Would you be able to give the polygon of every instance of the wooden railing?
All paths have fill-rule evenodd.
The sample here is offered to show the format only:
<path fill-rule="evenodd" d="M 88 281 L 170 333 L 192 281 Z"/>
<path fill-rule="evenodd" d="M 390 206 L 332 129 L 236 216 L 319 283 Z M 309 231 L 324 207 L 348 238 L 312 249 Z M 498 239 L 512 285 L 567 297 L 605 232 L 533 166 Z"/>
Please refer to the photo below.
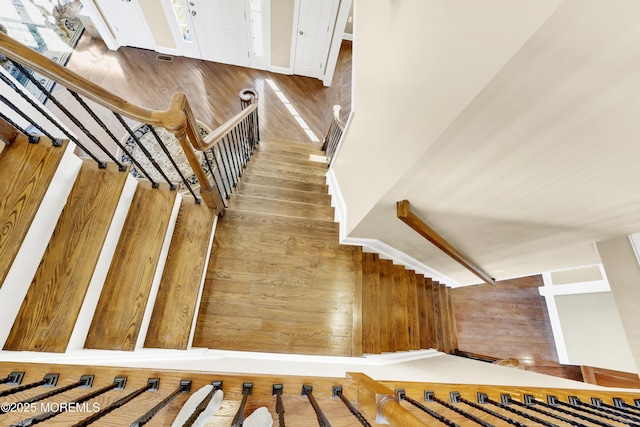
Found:
<path fill-rule="evenodd" d="M 327 165 L 330 165 L 337 151 L 338 146 L 345 129 L 345 123 L 340 118 L 341 106 L 335 105 L 333 108 L 333 116 L 326 135 L 324 139 L 322 148 L 327 159 Z"/>
<path fill-rule="evenodd" d="M 397 217 L 410 227 L 421 235 L 449 256 L 455 260 L 468 270 L 488 284 L 495 285 L 495 279 L 493 278 L 478 265 L 469 258 L 454 247 L 447 241 L 411 211 L 410 204 L 408 200 L 397 201 Z"/>
<path fill-rule="evenodd" d="M 551 427 L 560 425 L 601 426 L 640 425 L 640 391 L 622 392 L 618 391 L 408 382 L 404 381 L 377 381 L 362 373 L 348 373 L 345 378 L 304 377 L 282 375 L 228 374 L 107 367 L 8 363 L 0 363 L 0 386 L 0 424 L 13 426 L 52 425 L 88 426 L 102 419 L 102 425 L 139 426 L 147 424 L 190 426 L 200 417 L 210 418 L 215 425 L 242 425 L 261 406 L 260 416 L 276 421 L 276 425 L 324 426 L 387 425 L 409 427 L 445 424 L 452 427 L 479 424 L 487 427 L 507 424 L 521 427 L 534 424 Z"/>
<path fill-rule="evenodd" d="M 167 109 L 163 111 L 148 109 L 131 103 L 28 48 L 4 34 L 0 33 L 0 53 L 10 60 L 30 78 L 31 70 L 64 86 L 99 125 L 122 149 L 122 145 L 105 125 L 103 120 L 87 104 L 84 100 L 91 100 L 113 112 L 131 136 L 137 138 L 120 116 L 148 125 L 159 143 L 162 143 L 155 133 L 153 127 L 162 127 L 175 135 L 200 186 L 199 192 L 206 205 L 219 214 L 223 214 L 225 205 L 223 199 L 235 185 L 233 176 L 227 171 L 223 171 L 214 164 L 222 157 L 216 157 L 226 149 L 227 167 L 233 168 L 235 174 L 240 174 L 258 140 L 257 95 L 250 90 L 241 91 L 241 101 L 244 109 L 218 129 L 206 141 L 201 135 L 198 125 L 185 94 L 181 93 L 174 94 Z M 47 93 L 48 98 L 53 102 L 88 136 L 91 141 L 103 151 L 103 155 L 97 155 L 88 149 L 76 138 L 51 119 L 52 123 L 102 166 L 104 156 L 115 162 L 124 170 L 122 165 L 80 121 L 68 113 L 67 109 L 53 97 L 52 93 Z M 207 176 L 207 172 L 198 158 L 196 151 L 212 150 L 213 156 L 205 156 L 212 179 Z M 156 160 L 149 157 L 151 163 L 169 183 L 171 187 L 175 187 L 162 170 L 158 169 Z M 39 112 L 43 109 L 25 97 Z M 31 123 L 45 133 L 44 127 Z M 146 172 L 142 171 L 143 175 L 153 181 Z M 149 153 L 141 147 L 148 157 Z M 187 186 L 186 179 L 180 175 Z M 5 81 L 10 87 L 12 82 Z M 241 140 L 238 135 L 246 139 Z M 226 185 L 226 190 L 221 189 Z"/>

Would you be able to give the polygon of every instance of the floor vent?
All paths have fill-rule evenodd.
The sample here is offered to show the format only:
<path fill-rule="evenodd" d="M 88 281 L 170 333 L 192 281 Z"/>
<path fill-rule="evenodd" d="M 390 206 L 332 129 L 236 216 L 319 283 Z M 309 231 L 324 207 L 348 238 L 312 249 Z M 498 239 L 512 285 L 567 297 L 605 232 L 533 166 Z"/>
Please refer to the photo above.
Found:
<path fill-rule="evenodd" d="M 157 54 L 156 59 L 156 60 L 161 61 L 168 62 L 172 62 L 173 60 L 173 56 L 162 54 Z"/>

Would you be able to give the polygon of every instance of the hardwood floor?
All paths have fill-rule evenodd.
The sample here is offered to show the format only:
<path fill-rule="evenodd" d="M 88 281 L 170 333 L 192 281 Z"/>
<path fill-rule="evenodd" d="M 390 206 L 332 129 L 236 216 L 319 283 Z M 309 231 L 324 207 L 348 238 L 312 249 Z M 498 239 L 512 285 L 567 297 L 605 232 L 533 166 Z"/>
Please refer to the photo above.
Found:
<path fill-rule="evenodd" d="M 252 86 L 259 93 L 261 137 L 297 141 L 320 145 L 331 119 L 333 105 L 342 105 L 342 118 L 347 117 L 351 107 L 351 41 L 343 42 L 332 86 L 327 88 L 318 79 L 280 74 L 182 57 L 175 57 L 172 62 L 156 61 L 156 53 L 142 49 L 124 47 L 116 51 L 109 51 L 103 42 L 92 39 L 85 33 L 80 40 L 66 67 L 129 101 L 148 108 L 163 110 L 167 108 L 172 95 L 176 92 L 186 93 L 196 118 L 214 129 L 240 111 L 239 90 Z M 118 147 L 100 129 L 64 88 L 58 84 L 53 93 L 87 128 L 96 133 L 114 154 Z M 97 111 L 118 138 L 124 136 L 125 132 L 110 112 L 97 106 Z M 46 105 L 78 135 L 84 134 L 50 101 Z M 313 141 L 290 112 L 292 106 L 320 141 Z M 80 140 L 91 148 L 95 145 L 84 136 Z"/>
<path fill-rule="evenodd" d="M 582 381 L 582 376 L 579 367 L 560 365 L 558 360 L 550 324 L 544 300 L 538 293 L 538 287 L 543 285 L 541 275 L 497 282 L 497 286 L 481 285 L 453 289 L 452 294 L 458 333 L 458 346 L 460 350 L 501 358 L 518 358 L 526 370 Z"/>

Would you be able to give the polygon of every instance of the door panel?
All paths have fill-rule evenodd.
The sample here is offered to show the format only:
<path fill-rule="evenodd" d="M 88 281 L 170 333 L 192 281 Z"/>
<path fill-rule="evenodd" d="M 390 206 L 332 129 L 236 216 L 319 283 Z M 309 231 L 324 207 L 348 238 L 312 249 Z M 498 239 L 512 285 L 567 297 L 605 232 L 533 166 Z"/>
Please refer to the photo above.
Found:
<path fill-rule="evenodd" d="M 336 17 L 338 0 L 300 0 L 294 66 L 294 74 L 317 78 L 323 77 L 331 36 Z"/>
<path fill-rule="evenodd" d="M 155 49 L 155 44 L 147 27 L 146 21 L 139 8 L 137 2 L 133 1 L 109 0 L 98 0 L 97 2 L 113 34 L 119 45 L 143 48 L 148 49 Z"/>

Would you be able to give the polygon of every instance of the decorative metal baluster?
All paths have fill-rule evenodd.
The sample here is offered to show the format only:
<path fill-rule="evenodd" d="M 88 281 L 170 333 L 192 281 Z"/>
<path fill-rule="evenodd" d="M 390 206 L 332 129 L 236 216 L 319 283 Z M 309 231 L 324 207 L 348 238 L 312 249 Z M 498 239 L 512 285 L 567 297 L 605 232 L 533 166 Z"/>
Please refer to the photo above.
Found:
<path fill-rule="evenodd" d="M 0 94 L 0 100 L 11 109 L 18 114 L 24 119 L 28 121 L 31 125 L 38 129 L 41 133 L 49 138 L 53 142 L 54 146 L 59 146 L 62 144 L 60 140 L 53 137 L 51 133 L 48 132 L 36 123 L 32 118 L 27 115 L 14 104 L 6 98 Z M 28 133 L 14 122 L 4 115 L 2 117 L 15 127 L 26 135 L 28 135 Z"/>
<path fill-rule="evenodd" d="M 231 134 L 233 135 L 233 145 L 234 157 L 237 162 L 238 178 L 242 177 L 242 168 L 243 168 L 240 149 L 239 144 L 238 125 L 231 130 Z"/>
<path fill-rule="evenodd" d="M 244 415 L 246 403 L 248 398 L 248 396 L 252 394 L 253 387 L 253 383 L 243 383 L 243 387 L 242 394 L 243 397 L 240 406 L 237 411 L 232 422 L 231 427 L 242 427 L 245 417 Z"/>
<path fill-rule="evenodd" d="M 19 372 L 15 371 L 10 373 L 6 378 L 0 379 L 0 384 L 19 385 L 24 377 L 24 372 Z"/>
<path fill-rule="evenodd" d="M 543 410 L 535 406 L 536 403 L 535 398 L 533 401 L 525 398 L 525 403 L 520 402 L 516 400 L 510 399 L 508 403 L 521 407 L 525 408 L 561 421 L 577 427 L 589 427 L 582 423 L 563 417 L 551 412 Z"/>
<path fill-rule="evenodd" d="M 169 160 L 177 172 L 190 193 L 196 199 L 196 203 L 200 203 L 200 198 L 196 195 L 191 186 L 184 175 L 180 170 L 178 166 L 166 147 L 166 146 L 157 133 L 153 126 L 146 125 Z M 175 189 L 175 184 L 172 184 L 173 186 L 172 190 Z"/>
<path fill-rule="evenodd" d="M 144 146 L 139 139 L 135 134 L 135 132 L 131 129 L 120 115 L 114 112 L 113 113 L 118 120 L 135 142 L 137 146 L 141 149 L 143 153 L 154 167 L 161 175 L 170 186 L 173 185 L 169 179 L 164 172 L 157 163 L 157 161 L 153 158 L 151 154 Z M 142 171 L 145 176 L 152 184 L 153 189 L 159 187 L 159 183 L 153 180 L 150 176 L 146 171 Z"/>
<path fill-rule="evenodd" d="M 399 400 L 405 400 L 412 405 L 426 413 L 440 422 L 451 427 L 460 427 L 460 426 L 437 412 L 429 408 L 417 401 L 406 395 L 405 389 L 399 389 L 395 391 L 398 396 Z"/>
<path fill-rule="evenodd" d="M 14 65 L 24 73 L 26 77 L 44 93 L 70 120 L 106 154 L 109 158 L 120 166 L 120 162 L 102 145 L 96 137 L 87 130 L 84 126 L 63 104 L 59 102 L 53 94 L 49 91 L 36 79 L 30 74 L 26 70 L 22 65 L 12 61 Z M 97 159 L 79 140 L 67 131 L 63 130 L 66 136 L 75 143 L 83 150 L 94 160 L 97 162 L 100 168 L 106 168 L 106 163 Z"/>
<path fill-rule="evenodd" d="M 303 385 L 302 390 L 302 396 L 308 396 L 309 401 L 312 406 L 317 417 L 318 423 L 320 427 L 330 427 L 331 425 L 319 406 L 312 393 L 313 389 L 312 385 Z"/>
<path fill-rule="evenodd" d="M 278 427 L 285 427 L 285 410 L 283 401 L 282 397 L 283 389 L 283 384 L 274 384 L 272 388 L 272 395 L 276 395 L 276 413 L 278 417 Z"/>
<path fill-rule="evenodd" d="M 590 417 L 581 414 L 574 411 L 564 409 L 559 406 L 557 400 L 552 396 L 548 396 L 549 402 L 553 403 L 547 403 L 535 398 L 533 395 L 525 395 L 525 399 L 535 399 L 536 403 L 537 404 L 548 409 L 552 409 L 564 414 L 572 416 L 581 420 L 586 421 L 605 427 L 613 427 L 612 425 Z"/>
<path fill-rule="evenodd" d="M 147 391 L 157 391 L 159 384 L 159 378 L 153 378 L 148 380 L 146 386 L 142 387 L 126 396 L 116 401 L 87 418 L 73 425 L 73 427 L 85 427 L 93 423 L 126 404 Z"/>
<path fill-rule="evenodd" d="M 181 393 L 189 392 L 191 388 L 191 380 L 181 380 L 178 388 L 173 392 L 140 417 L 133 422 L 129 427 L 139 427 L 143 426 L 149 422 L 157 413 L 167 405 Z"/>
<path fill-rule="evenodd" d="M 221 200 L 224 202 L 227 194 L 223 195 L 219 184 L 216 178 L 213 166 L 210 160 L 207 152 L 204 152 L 205 162 L 210 173 L 215 187 L 219 195 Z M 224 203 L 224 207 L 226 208 L 228 207 L 226 203 Z M 223 190 L 224 192 L 224 187 Z"/>
<path fill-rule="evenodd" d="M 61 405 L 54 411 L 43 413 L 28 419 L 23 420 L 11 425 L 11 427 L 29 427 L 41 423 L 67 411 L 68 409 L 81 404 L 97 397 L 109 391 L 116 389 L 120 390 L 124 389 L 126 382 L 126 377 L 116 377 L 111 385 L 105 387 L 81 397 L 78 399 L 68 403 L 67 405 Z"/>
<path fill-rule="evenodd" d="M 208 406 L 216 391 L 222 390 L 222 381 L 214 381 L 210 384 L 214 387 L 196 407 L 193 412 L 187 420 L 183 423 L 182 427 L 191 427 L 206 408 Z"/>
<path fill-rule="evenodd" d="M 85 375 L 87 376 L 82 376 L 78 382 L 62 387 L 53 390 L 48 392 L 37 395 L 19 402 L 21 404 L 29 404 L 44 400 L 72 389 L 82 387 L 90 387 L 93 382 L 93 375 Z M 0 414 L 6 413 L 0 408 Z"/>
<path fill-rule="evenodd" d="M 435 393 L 431 391 L 424 391 L 424 400 L 428 402 L 435 402 L 447 408 L 452 410 L 457 413 L 472 421 L 485 427 L 494 427 L 493 425 L 479 418 L 474 415 L 467 412 L 435 396 Z"/>
<path fill-rule="evenodd" d="M 333 397 L 339 397 L 352 414 L 357 418 L 361 425 L 367 427 L 371 427 L 371 425 L 366 419 L 353 405 L 344 395 L 342 386 L 333 386 Z"/>
<path fill-rule="evenodd" d="M 222 198 L 223 200 L 228 199 L 228 198 L 231 192 L 231 191 L 230 187 L 228 190 L 227 186 L 227 182 L 225 182 L 225 178 L 222 173 L 222 170 L 218 161 L 214 148 L 213 147 L 210 151 L 215 164 L 219 179 L 220 180 L 222 184 L 222 188 L 224 191 L 225 195 L 226 196 Z M 220 149 L 218 150 L 220 154 Z M 213 173 L 212 171 L 212 175 L 213 177 Z"/>
<path fill-rule="evenodd" d="M 556 399 L 554 402 L 562 406 L 573 408 L 592 415 L 623 423 L 633 427 L 640 427 L 640 418 L 629 415 L 624 413 L 620 413 L 602 406 L 593 405 L 583 402 L 581 402 L 579 398 L 575 396 L 568 396 L 569 403 L 563 402 Z M 626 421 L 619 420 L 622 418 L 629 421 Z"/>
<path fill-rule="evenodd" d="M 5 390 L 2 392 L 0 392 L 0 397 L 4 397 L 18 393 L 24 391 L 37 387 L 42 386 L 48 386 L 52 387 L 56 385 L 59 375 L 57 374 L 48 374 L 44 376 L 43 380 L 34 383 L 28 384 Z"/>
<path fill-rule="evenodd" d="M 218 145 L 219 145 L 220 149 L 221 160 L 224 167 L 225 173 L 227 177 L 228 183 L 230 189 L 229 194 L 233 191 L 232 187 L 235 187 L 235 182 L 233 178 L 234 175 L 230 159 L 226 141 L 229 140 L 225 134 L 225 137 L 221 138 Z M 224 162 L 226 158 L 226 163 Z"/>
<path fill-rule="evenodd" d="M 34 144 L 39 142 L 40 141 L 40 137 L 39 136 L 28 133 L 26 130 L 16 123 L 10 118 L 1 112 L 0 113 L 0 118 L 12 126 L 27 137 L 29 143 L 33 143 Z"/>
<path fill-rule="evenodd" d="M 526 425 L 518 421 L 512 419 L 504 415 L 488 409 L 474 402 L 468 400 L 462 397 L 459 392 L 450 392 L 450 398 L 452 403 L 461 402 L 470 406 L 476 409 L 486 413 L 507 423 L 519 427 L 527 427 Z"/>
<path fill-rule="evenodd" d="M 225 137 L 227 142 L 227 145 L 229 152 L 228 154 L 230 158 L 230 164 L 234 165 L 231 169 L 233 178 L 233 187 L 237 187 L 238 178 L 239 174 L 238 170 L 238 166 L 236 160 L 233 147 L 234 147 L 233 137 L 233 133 L 229 132 Z"/>
<path fill-rule="evenodd" d="M 487 394 L 479 392 L 477 394 L 478 401 L 481 405 L 487 403 L 498 407 L 527 419 L 543 425 L 547 427 L 560 427 L 557 425 L 540 418 L 534 416 L 526 412 L 511 408 L 508 404 L 510 401 L 511 397 L 507 394 L 502 395 L 502 398 L 505 403 L 500 403 L 488 398 Z"/>
<path fill-rule="evenodd" d="M 612 398 L 614 405 L 605 404 L 601 399 L 593 398 L 591 400 L 595 406 L 600 406 L 621 412 L 629 415 L 636 416 L 640 416 L 640 407 L 630 405 L 624 402 L 624 400 L 619 398 Z M 638 402 L 638 400 L 635 401 Z"/>

